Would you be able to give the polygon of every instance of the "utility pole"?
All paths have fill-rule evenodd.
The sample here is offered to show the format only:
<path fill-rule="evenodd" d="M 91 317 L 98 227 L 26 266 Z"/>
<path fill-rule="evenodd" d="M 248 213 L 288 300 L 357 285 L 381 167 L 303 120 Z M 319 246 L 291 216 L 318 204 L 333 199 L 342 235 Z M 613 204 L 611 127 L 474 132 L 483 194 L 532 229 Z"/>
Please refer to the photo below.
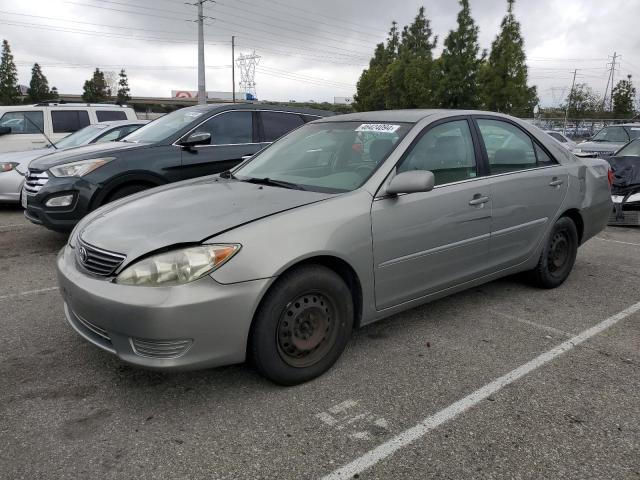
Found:
<path fill-rule="evenodd" d="M 612 62 L 611 77 L 611 83 L 610 102 L 610 106 L 609 108 L 612 112 L 613 108 L 613 99 L 614 81 L 616 62 L 617 53 L 615 51 L 614 53 Z"/>
<path fill-rule="evenodd" d="M 572 100 L 576 77 L 577 73 L 577 69 L 574 70 L 574 71 L 572 84 L 568 100 L 567 105 L 565 112 L 565 116 L 563 130 L 563 134 L 566 135 L 566 129 L 568 118 L 568 114 L 571 103 Z"/>
<path fill-rule="evenodd" d="M 197 20 L 198 26 L 198 104 L 206 104 L 206 93 L 205 70 L 204 38 L 204 20 L 203 3 L 207 0 L 197 0 L 198 16 Z"/>
<path fill-rule="evenodd" d="M 232 36 L 231 48 L 232 50 L 232 87 L 233 103 L 236 103 L 236 97 L 235 76 L 235 36 Z"/>
<path fill-rule="evenodd" d="M 602 111 L 604 111 L 606 105 L 607 95 L 609 92 L 609 87 L 611 87 L 610 102 L 610 109 L 612 109 L 612 104 L 614 84 L 614 74 L 617 56 L 616 51 L 611 59 L 613 59 L 611 64 L 610 75 L 609 73 L 607 84 L 605 88 L 602 103 Z"/>

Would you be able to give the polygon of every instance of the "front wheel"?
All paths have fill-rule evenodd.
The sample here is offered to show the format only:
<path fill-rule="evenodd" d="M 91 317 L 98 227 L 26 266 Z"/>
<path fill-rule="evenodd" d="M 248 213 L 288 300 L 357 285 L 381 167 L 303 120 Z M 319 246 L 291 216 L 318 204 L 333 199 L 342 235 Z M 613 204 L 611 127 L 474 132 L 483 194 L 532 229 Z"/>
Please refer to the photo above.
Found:
<path fill-rule="evenodd" d="M 553 227 L 542 252 L 536 268 L 531 271 L 531 277 L 534 284 L 542 288 L 553 288 L 557 287 L 563 283 L 569 275 L 575 262 L 578 246 L 578 236 L 576 227 L 573 221 L 567 217 L 561 217 Z"/>
<path fill-rule="evenodd" d="M 283 275 L 266 295 L 256 315 L 249 340 L 249 356 L 261 374 L 278 384 L 293 385 L 305 382 L 319 376 L 330 368 L 342 353 L 350 337 L 354 319 L 353 300 L 349 289 L 343 279 L 333 271 L 321 265 L 307 265 L 295 269 Z"/>

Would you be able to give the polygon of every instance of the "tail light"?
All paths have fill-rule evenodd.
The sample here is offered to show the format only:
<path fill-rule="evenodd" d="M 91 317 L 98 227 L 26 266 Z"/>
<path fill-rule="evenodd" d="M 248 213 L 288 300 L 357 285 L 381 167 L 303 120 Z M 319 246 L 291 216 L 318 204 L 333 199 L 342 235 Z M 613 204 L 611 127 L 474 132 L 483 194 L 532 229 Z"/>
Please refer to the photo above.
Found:
<path fill-rule="evenodd" d="M 612 169 L 610 168 L 609 167 L 607 174 L 609 186 L 612 187 L 614 179 L 614 174 Z"/>

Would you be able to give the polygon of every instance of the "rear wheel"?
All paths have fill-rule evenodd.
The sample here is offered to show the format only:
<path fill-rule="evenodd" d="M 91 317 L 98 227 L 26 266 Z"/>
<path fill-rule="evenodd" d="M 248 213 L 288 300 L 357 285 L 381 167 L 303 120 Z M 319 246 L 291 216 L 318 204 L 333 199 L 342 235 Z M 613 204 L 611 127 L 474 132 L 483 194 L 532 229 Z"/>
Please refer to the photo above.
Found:
<path fill-rule="evenodd" d="M 537 265 L 531 272 L 531 277 L 534 284 L 542 288 L 553 288 L 557 287 L 563 283 L 569 275 L 574 265 L 578 247 L 578 236 L 576 227 L 573 221 L 567 217 L 561 217 L 553 227 L 548 238 Z"/>
<path fill-rule="evenodd" d="M 283 275 L 267 294 L 256 315 L 249 342 L 249 356 L 262 375 L 277 383 L 284 385 L 295 385 L 319 376 L 331 367 L 345 348 L 352 330 L 354 313 L 351 293 L 342 278 L 332 270 L 319 265 L 306 265 Z"/>

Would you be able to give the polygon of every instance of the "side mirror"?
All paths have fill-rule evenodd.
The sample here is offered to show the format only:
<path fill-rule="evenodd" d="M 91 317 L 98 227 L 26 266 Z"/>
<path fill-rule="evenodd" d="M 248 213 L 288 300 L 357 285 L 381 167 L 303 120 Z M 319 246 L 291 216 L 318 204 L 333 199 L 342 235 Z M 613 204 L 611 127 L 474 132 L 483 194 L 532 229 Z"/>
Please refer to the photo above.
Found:
<path fill-rule="evenodd" d="M 180 145 L 184 147 L 190 147 L 198 145 L 210 144 L 211 140 L 211 134 L 208 132 L 198 132 L 196 131 L 188 136 L 186 139 L 180 142 Z"/>
<path fill-rule="evenodd" d="M 428 192 L 434 188 L 435 182 L 434 174 L 430 171 L 420 170 L 413 170 L 411 171 L 403 172 L 395 176 L 389 183 L 386 189 L 386 194 L 395 195 L 406 193 Z"/>
<path fill-rule="evenodd" d="M 1 126 L 0 127 L 0 135 L 10 134 L 12 131 L 11 127 Z"/>

